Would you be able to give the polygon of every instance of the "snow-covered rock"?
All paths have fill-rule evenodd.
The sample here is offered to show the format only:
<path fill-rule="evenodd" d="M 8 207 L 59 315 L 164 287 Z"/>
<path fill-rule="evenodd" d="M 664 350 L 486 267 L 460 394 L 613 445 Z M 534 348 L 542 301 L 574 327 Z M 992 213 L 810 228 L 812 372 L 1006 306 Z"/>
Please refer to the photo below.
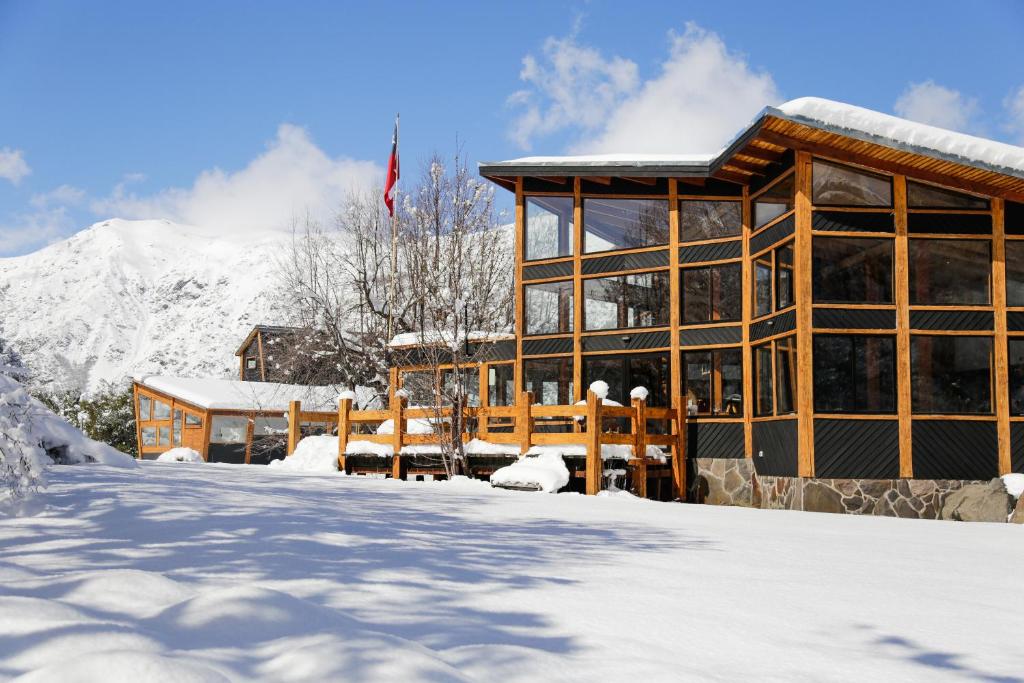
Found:
<path fill-rule="evenodd" d="M 556 450 L 540 450 L 534 454 L 531 448 L 531 453 L 512 464 L 497 470 L 490 477 L 491 485 L 501 487 L 532 488 L 549 493 L 555 493 L 569 483 L 569 472 L 562 457 Z"/>
<path fill-rule="evenodd" d="M 168 450 L 157 457 L 156 462 L 204 463 L 202 456 L 194 449 L 186 447 L 178 447 Z"/>

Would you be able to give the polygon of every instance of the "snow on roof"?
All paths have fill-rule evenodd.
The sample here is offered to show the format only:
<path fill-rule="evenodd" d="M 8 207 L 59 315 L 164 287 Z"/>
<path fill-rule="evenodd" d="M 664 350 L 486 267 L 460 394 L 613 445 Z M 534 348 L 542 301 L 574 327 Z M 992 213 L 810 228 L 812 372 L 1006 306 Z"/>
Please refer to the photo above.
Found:
<path fill-rule="evenodd" d="M 294 385 L 265 382 L 250 382 L 234 380 L 182 378 L 164 376 L 144 375 L 135 377 L 135 381 L 142 385 L 205 409 L 234 410 L 287 411 L 291 400 L 302 400 L 303 410 L 332 410 L 336 408 L 337 389 L 333 387 Z"/>
<path fill-rule="evenodd" d="M 800 122 L 816 123 L 835 128 L 837 132 L 853 136 L 866 135 L 898 143 L 920 153 L 933 156 L 938 155 L 960 163 L 988 165 L 994 171 L 1024 177 L 1024 148 L 1009 144 L 952 131 L 852 105 L 816 97 L 804 97 L 787 102 L 776 108 L 766 108 L 765 112 Z"/>
<path fill-rule="evenodd" d="M 514 333 L 506 332 L 494 332 L 470 331 L 467 336 L 460 332 L 456 335 L 447 331 L 430 331 L 426 332 L 412 332 L 396 334 L 388 344 L 393 348 L 410 347 L 426 345 L 447 345 L 460 344 L 466 341 L 473 343 L 495 342 L 515 339 Z"/>
<path fill-rule="evenodd" d="M 634 168 L 641 170 L 671 169 L 689 173 L 700 170 L 710 173 L 712 167 L 725 161 L 731 147 L 756 128 L 765 117 L 772 116 L 855 138 L 927 156 L 935 157 L 1008 175 L 1024 178 L 1024 147 L 1017 146 L 952 131 L 840 102 L 814 97 L 805 97 L 792 100 L 776 107 L 765 107 L 744 130 L 739 132 L 722 150 L 714 154 L 631 154 L 627 153 L 567 156 L 534 156 L 504 161 L 480 163 L 480 170 L 484 175 L 505 173 L 520 174 L 541 173 L 546 169 L 567 172 L 571 169 L 623 169 Z"/>

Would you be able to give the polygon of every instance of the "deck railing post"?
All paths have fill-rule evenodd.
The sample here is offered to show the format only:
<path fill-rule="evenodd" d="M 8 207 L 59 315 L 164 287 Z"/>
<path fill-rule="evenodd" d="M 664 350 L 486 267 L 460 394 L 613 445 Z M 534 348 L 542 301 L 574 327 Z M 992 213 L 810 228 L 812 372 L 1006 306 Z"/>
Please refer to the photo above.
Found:
<path fill-rule="evenodd" d="M 647 498 L 647 431 L 646 400 L 639 398 L 633 398 L 631 402 L 633 410 L 632 425 L 634 460 L 636 464 L 633 474 L 633 489 L 636 496 L 643 498 Z"/>
<path fill-rule="evenodd" d="M 403 479 L 403 470 L 401 460 L 401 451 L 403 446 L 404 436 L 406 429 L 406 419 L 405 415 L 406 401 L 406 397 L 402 395 L 397 395 L 394 399 L 392 407 L 393 417 L 393 448 L 392 477 L 395 479 Z"/>
<path fill-rule="evenodd" d="M 286 454 L 289 456 L 293 454 L 301 437 L 301 424 L 300 420 L 301 406 L 301 401 L 294 400 L 289 403 L 288 418 L 288 437 Z"/>
<path fill-rule="evenodd" d="M 593 391 L 588 389 L 586 401 L 587 407 L 585 440 L 586 448 L 586 495 L 596 495 L 602 489 L 603 465 L 601 446 L 602 424 L 602 400 Z"/>
<path fill-rule="evenodd" d="M 675 494 L 678 499 L 685 501 L 687 494 L 686 454 L 687 446 L 687 419 L 688 413 L 685 401 L 680 400 L 676 408 L 675 422 L 675 437 L 672 450 L 673 460 L 673 475 Z"/>
<path fill-rule="evenodd" d="M 534 429 L 534 422 L 532 416 L 533 393 L 531 391 L 521 392 L 519 403 L 517 407 L 517 412 L 515 429 L 519 438 L 521 454 L 525 454 L 532 446 L 532 436 Z"/>
<path fill-rule="evenodd" d="M 350 416 L 353 401 L 349 398 L 341 398 L 338 403 L 338 467 L 340 472 L 346 472 L 346 459 L 347 445 L 351 429 Z"/>

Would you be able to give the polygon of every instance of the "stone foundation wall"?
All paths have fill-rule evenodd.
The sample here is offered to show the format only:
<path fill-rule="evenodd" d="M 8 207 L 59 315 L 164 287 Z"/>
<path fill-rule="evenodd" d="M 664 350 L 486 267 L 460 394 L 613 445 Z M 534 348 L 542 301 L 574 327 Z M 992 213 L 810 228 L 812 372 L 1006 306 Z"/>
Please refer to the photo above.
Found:
<path fill-rule="evenodd" d="M 757 476 L 751 460 L 699 458 L 692 461 L 688 500 L 701 503 L 775 509 L 782 509 L 926 519 L 961 518 L 946 505 L 948 497 L 969 485 L 975 490 L 988 487 L 990 482 L 951 480 L 909 480 L 825 479 L 767 476 Z M 951 503 L 960 505 L 960 496 Z"/>

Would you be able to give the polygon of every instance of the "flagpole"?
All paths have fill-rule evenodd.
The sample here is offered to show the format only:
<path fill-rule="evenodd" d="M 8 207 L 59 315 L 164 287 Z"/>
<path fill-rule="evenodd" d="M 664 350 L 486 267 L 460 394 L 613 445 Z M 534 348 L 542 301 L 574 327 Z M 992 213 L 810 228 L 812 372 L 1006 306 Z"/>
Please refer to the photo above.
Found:
<path fill-rule="evenodd" d="M 392 239 L 391 248 L 391 277 L 389 297 L 387 328 L 387 342 L 390 343 L 394 336 L 394 309 L 396 305 L 397 293 L 397 245 L 398 241 L 397 218 L 397 210 L 392 210 L 391 215 L 391 235 Z M 396 112 L 395 133 L 395 144 L 396 164 L 398 156 L 399 116 Z M 397 199 L 397 187 L 394 195 Z"/>

